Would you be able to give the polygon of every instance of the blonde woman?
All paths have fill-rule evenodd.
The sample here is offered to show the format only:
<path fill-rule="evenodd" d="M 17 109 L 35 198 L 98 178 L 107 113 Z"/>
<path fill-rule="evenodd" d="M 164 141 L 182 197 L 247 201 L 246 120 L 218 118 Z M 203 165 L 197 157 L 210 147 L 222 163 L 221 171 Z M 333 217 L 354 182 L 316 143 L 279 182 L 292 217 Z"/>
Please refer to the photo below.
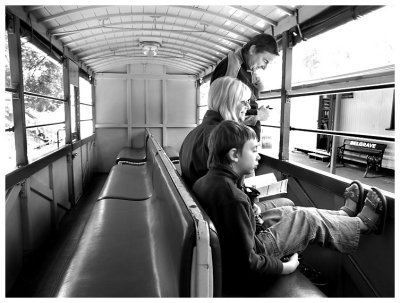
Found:
<path fill-rule="evenodd" d="M 184 140 L 180 152 L 180 162 L 182 173 L 182 177 L 191 189 L 195 181 L 207 173 L 207 161 L 209 153 L 208 146 L 208 139 L 211 132 L 219 123 L 225 120 L 230 120 L 238 122 L 244 122 L 245 114 L 249 107 L 248 102 L 251 96 L 251 90 L 242 82 L 232 77 L 220 77 L 211 84 L 208 96 L 208 103 L 209 109 L 205 114 L 202 123 L 190 132 Z"/>

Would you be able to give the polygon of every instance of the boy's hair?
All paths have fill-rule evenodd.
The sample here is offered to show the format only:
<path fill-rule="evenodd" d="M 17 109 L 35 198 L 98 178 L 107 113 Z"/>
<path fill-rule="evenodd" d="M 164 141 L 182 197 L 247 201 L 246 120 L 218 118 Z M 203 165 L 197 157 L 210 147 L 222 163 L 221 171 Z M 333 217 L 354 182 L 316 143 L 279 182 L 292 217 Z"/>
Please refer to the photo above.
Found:
<path fill-rule="evenodd" d="M 211 84 L 208 96 L 208 103 L 209 109 L 220 113 L 220 114 L 224 120 L 230 120 L 239 121 L 239 117 L 240 107 L 238 110 L 238 105 L 243 101 L 248 100 L 251 96 L 251 91 L 249 87 L 239 80 L 229 76 L 225 76 L 217 79 Z"/>
<path fill-rule="evenodd" d="M 208 168 L 214 167 L 220 165 L 229 165 L 231 161 L 228 156 L 228 152 L 233 148 L 237 149 L 239 153 L 241 153 L 244 145 L 249 140 L 254 139 L 258 140 L 255 131 L 249 127 L 241 123 L 234 121 L 225 120 L 215 127 L 211 133 L 208 142 L 209 155 L 207 164 Z"/>
<path fill-rule="evenodd" d="M 256 49 L 256 53 L 266 51 L 272 54 L 280 56 L 279 55 L 278 46 L 276 41 L 274 37 L 268 34 L 263 33 L 255 36 L 247 42 L 243 48 L 242 49 L 243 53 L 247 53 L 252 45 L 255 45 Z"/>

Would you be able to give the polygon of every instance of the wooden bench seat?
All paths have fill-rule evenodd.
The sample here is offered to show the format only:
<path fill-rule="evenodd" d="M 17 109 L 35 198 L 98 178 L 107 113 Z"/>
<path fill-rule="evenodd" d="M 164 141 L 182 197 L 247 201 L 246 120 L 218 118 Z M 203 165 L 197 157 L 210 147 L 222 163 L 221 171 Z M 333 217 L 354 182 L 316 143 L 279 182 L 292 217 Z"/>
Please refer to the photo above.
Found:
<path fill-rule="evenodd" d="M 144 200 L 150 198 L 152 195 L 153 190 L 151 180 L 151 171 L 152 167 L 147 163 L 141 166 L 119 165 L 113 166 L 100 194 L 97 200 L 106 199 Z"/>
<path fill-rule="evenodd" d="M 130 164 L 135 165 L 140 165 L 145 163 L 146 161 L 146 150 L 143 146 L 143 148 L 123 147 L 117 156 L 116 161 L 117 164 L 122 163 Z"/>
<path fill-rule="evenodd" d="M 162 149 L 152 137 L 147 147 L 147 162 L 144 166 L 115 165 L 109 174 L 108 179 L 87 223 L 75 252 L 58 287 L 57 297 L 158 297 L 221 296 L 221 256 L 218 235 L 212 223 L 187 189 L 181 178 L 163 153 L 159 153 Z M 315 286 L 300 273 L 279 277 L 270 289 L 260 290 L 260 296 L 296 297 L 309 296 L 325 296 Z"/>
<path fill-rule="evenodd" d="M 163 148 L 165 152 L 168 157 L 174 164 L 179 163 L 179 153 L 176 149 L 171 146 L 165 146 Z"/>
<path fill-rule="evenodd" d="M 163 295 L 157 281 L 157 270 L 154 266 L 154 246 L 148 239 L 154 237 L 151 226 L 147 221 L 151 214 L 149 206 L 150 200 L 135 201 L 116 199 L 104 199 L 97 202 L 81 238 L 77 250 L 67 271 L 58 294 L 59 297 L 158 297 Z"/>

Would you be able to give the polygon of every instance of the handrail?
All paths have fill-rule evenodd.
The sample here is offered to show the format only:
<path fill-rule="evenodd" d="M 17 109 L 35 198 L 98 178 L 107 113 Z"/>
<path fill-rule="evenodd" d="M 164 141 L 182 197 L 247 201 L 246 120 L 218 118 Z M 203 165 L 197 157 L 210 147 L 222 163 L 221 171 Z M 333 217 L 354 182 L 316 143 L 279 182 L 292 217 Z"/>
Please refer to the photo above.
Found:
<path fill-rule="evenodd" d="M 40 97 L 53 100 L 64 102 L 67 102 L 68 100 L 61 98 L 53 97 L 49 96 L 36 93 L 28 92 L 29 91 L 24 91 L 24 94 L 30 96 Z"/>
<path fill-rule="evenodd" d="M 63 124 L 66 122 L 64 121 L 60 122 L 57 122 L 45 124 L 38 125 L 34 125 L 26 126 L 25 128 L 27 129 L 39 127 L 48 126 L 54 125 Z"/>
<path fill-rule="evenodd" d="M 10 188 L 14 185 L 23 180 L 29 177 L 38 171 L 49 165 L 49 164 L 54 162 L 60 158 L 67 155 L 67 154 L 83 144 L 85 144 L 90 141 L 95 141 L 95 134 L 91 135 L 93 136 L 88 137 L 77 142 L 73 144 L 69 144 L 42 157 L 34 161 L 7 174 L 5 180 L 5 187 L 6 189 Z"/>
<path fill-rule="evenodd" d="M 343 75 L 326 78 L 314 81 L 309 81 L 302 83 L 292 83 L 291 91 L 290 89 L 287 93 L 287 97 L 292 98 L 306 96 L 328 94 L 335 94 L 348 92 L 369 90 L 376 89 L 392 88 L 395 87 L 395 78 L 394 65 L 390 65 L 378 69 L 374 69 Z M 277 99 L 281 98 L 282 90 L 280 89 L 274 89 L 267 91 L 260 92 L 259 96 L 259 100 L 264 100 Z"/>
<path fill-rule="evenodd" d="M 371 139 L 379 141 L 388 142 L 395 142 L 395 137 L 382 136 L 378 135 L 373 135 L 357 133 L 348 132 L 340 131 L 322 130 L 318 129 L 308 129 L 302 128 L 290 127 L 290 131 L 299 131 L 316 133 L 321 134 L 330 135 L 340 137 L 351 137 L 356 138 Z M 261 124 L 261 126 L 272 128 L 280 128 L 280 126 L 272 125 Z"/>
<path fill-rule="evenodd" d="M 395 141 L 395 137 L 391 137 L 375 135 L 364 134 L 347 132 L 339 131 L 322 130 L 316 129 L 318 130 L 312 129 L 306 129 L 300 128 L 290 127 L 290 130 L 316 133 L 342 137 L 350 137 L 361 138 L 370 139 L 387 142 L 393 142 Z"/>

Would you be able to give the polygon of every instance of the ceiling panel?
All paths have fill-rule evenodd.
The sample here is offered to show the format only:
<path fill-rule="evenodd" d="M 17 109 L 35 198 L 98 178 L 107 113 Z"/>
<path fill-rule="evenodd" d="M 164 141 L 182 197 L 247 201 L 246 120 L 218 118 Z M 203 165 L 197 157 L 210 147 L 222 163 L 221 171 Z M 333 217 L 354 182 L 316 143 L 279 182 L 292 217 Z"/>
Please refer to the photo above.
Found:
<path fill-rule="evenodd" d="M 115 64 L 144 63 L 156 62 L 170 66 L 180 67 L 182 71 L 198 76 L 203 74 L 215 65 L 230 52 L 242 47 L 250 38 L 258 34 L 269 30 L 272 24 L 276 25 L 285 18 L 291 17 L 290 13 L 295 7 L 262 6 L 258 5 L 246 6 L 208 6 L 204 5 L 184 6 L 108 6 L 104 5 L 90 6 L 69 6 L 25 6 L 26 10 L 57 39 L 69 49 L 76 58 L 84 63 L 95 72 L 105 72 L 111 68 L 115 68 Z M 154 57 L 145 56 L 140 45 L 144 41 L 160 42 L 158 54 Z"/>

